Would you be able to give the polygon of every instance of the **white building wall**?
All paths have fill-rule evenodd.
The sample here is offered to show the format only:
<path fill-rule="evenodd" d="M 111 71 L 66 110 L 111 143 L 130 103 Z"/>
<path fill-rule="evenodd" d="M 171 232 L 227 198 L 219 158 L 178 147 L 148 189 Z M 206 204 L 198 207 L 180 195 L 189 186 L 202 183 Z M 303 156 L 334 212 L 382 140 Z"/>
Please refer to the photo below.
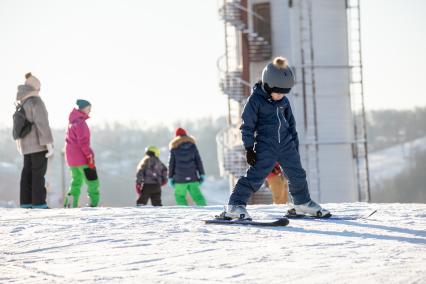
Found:
<path fill-rule="evenodd" d="M 312 3 L 312 18 L 314 57 L 315 73 L 314 72 L 317 102 L 317 108 L 319 152 L 320 196 L 312 196 L 322 202 L 339 202 L 356 201 L 358 197 L 356 182 L 356 170 L 354 164 L 351 142 L 353 141 L 353 127 L 349 93 L 348 45 L 347 40 L 347 22 L 345 0 L 320 0 L 308 1 L 304 0 L 306 6 L 308 2 Z M 272 40 L 273 57 L 281 55 L 289 58 L 290 64 L 296 66 L 296 75 L 297 83 L 290 96 L 297 123 L 297 128 L 302 143 L 306 140 L 304 130 L 303 100 L 302 95 L 300 68 L 301 62 L 298 0 L 293 0 L 293 8 L 288 8 L 288 1 L 276 0 L 270 0 L 271 6 Z M 263 68 L 269 61 L 250 64 L 250 76 L 252 84 L 259 80 Z M 252 0 L 251 4 L 265 2 L 265 0 Z M 312 96 L 311 89 L 308 85 L 308 95 Z M 325 66 L 336 66 L 336 68 L 321 68 Z M 304 157 L 303 146 L 301 156 Z M 311 110 L 308 115 L 313 115 Z M 313 105 L 308 105 L 309 109 Z"/>
<path fill-rule="evenodd" d="M 353 126 L 349 92 L 349 74 L 350 70 L 347 66 L 349 61 L 349 53 L 347 35 L 347 27 L 346 4 L 344 0 L 323 0 L 319 1 L 312 1 L 314 60 L 314 64 L 319 66 L 324 65 L 339 66 L 335 68 L 319 68 L 315 70 L 315 83 L 317 91 L 317 98 L 319 142 L 343 143 L 336 145 L 320 145 L 319 152 L 321 183 L 321 200 L 327 202 L 333 202 L 356 201 L 358 197 L 356 182 L 356 170 L 354 166 L 351 142 L 353 141 Z"/>

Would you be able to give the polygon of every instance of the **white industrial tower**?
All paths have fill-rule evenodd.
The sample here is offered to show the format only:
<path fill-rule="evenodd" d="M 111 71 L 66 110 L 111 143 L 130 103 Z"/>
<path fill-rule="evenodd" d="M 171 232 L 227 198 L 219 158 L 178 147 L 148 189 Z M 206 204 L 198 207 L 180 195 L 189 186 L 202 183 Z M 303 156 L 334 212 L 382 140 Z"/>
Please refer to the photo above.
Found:
<path fill-rule="evenodd" d="M 359 0 L 221 0 L 219 4 L 219 13 L 225 28 L 225 53 L 218 61 L 221 89 L 228 97 L 228 127 L 217 136 L 221 173 L 231 177 L 231 188 L 235 183 L 237 178 L 246 172 L 247 167 L 239 129 L 241 111 L 254 83 L 259 80 L 263 68 L 274 56 L 284 56 L 288 58 L 296 76 L 296 84 L 289 96 L 297 124 L 297 130 L 299 134 L 302 163 L 307 173 L 311 197 L 320 202 L 370 201 L 368 169 L 368 157 L 363 89 Z M 270 191 L 263 187 L 252 199 L 251 203 L 271 203 Z"/>

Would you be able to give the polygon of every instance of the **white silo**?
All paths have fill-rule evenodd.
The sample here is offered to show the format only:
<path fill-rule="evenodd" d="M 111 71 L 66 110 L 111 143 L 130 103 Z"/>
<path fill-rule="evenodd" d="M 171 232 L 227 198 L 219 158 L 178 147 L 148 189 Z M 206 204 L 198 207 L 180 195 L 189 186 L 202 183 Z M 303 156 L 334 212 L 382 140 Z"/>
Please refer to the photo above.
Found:
<path fill-rule="evenodd" d="M 259 80 L 263 68 L 274 56 L 286 56 L 295 70 L 297 82 L 289 97 L 295 114 L 300 141 L 302 162 L 307 172 L 310 191 L 313 198 L 321 202 L 336 202 L 369 200 L 368 165 L 362 85 L 362 71 L 360 42 L 359 1 L 331 0 L 268 0 L 226 0 L 220 2 L 220 12 L 225 24 L 225 35 L 226 53 L 219 62 L 222 89 L 229 97 L 229 127 L 218 136 L 220 158 L 222 171 L 232 175 L 232 182 L 243 173 L 247 166 L 244 162 L 244 153 L 238 128 L 240 123 L 239 116 L 246 98 L 250 91 L 249 87 Z M 267 189 L 262 189 L 253 202 L 268 203 L 269 197 Z"/>

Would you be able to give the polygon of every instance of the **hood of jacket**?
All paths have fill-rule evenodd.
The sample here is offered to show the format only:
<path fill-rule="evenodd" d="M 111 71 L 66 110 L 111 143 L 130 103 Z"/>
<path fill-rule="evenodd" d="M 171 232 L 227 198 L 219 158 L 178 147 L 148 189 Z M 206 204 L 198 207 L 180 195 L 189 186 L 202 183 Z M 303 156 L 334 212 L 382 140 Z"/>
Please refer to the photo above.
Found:
<path fill-rule="evenodd" d="M 182 144 L 187 143 L 188 143 L 188 146 L 193 146 L 190 144 L 196 144 L 195 139 L 195 138 L 191 136 L 184 135 L 182 136 L 178 136 L 176 137 L 170 142 L 169 147 L 171 149 L 175 149 L 182 145 Z"/>
<path fill-rule="evenodd" d="M 34 76 L 32 76 L 27 79 L 26 80 L 24 85 L 19 85 L 18 88 L 16 99 L 16 101 L 20 101 L 22 104 L 25 99 L 26 99 L 33 96 L 39 96 L 40 86 L 40 81 Z"/>
<path fill-rule="evenodd" d="M 252 92 L 252 94 L 255 94 L 260 96 L 269 101 L 272 101 L 272 97 L 265 91 L 262 85 L 262 84 L 261 80 L 254 85 Z"/>
<path fill-rule="evenodd" d="M 81 120 L 86 120 L 90 118 L 87 114 L 77 109 L 73 109 L 69 116 L 69 121 L 70 123 L 74 123 Z"/>
<path fill-rule="evenodd" d="M 39 92 L 35 89 L 32 87 L 28 85 L 19 85 L 16 97 L 16 101 L 18 101 L 22 103 L 28 98 L 31 97 L 39 96 Z"/>

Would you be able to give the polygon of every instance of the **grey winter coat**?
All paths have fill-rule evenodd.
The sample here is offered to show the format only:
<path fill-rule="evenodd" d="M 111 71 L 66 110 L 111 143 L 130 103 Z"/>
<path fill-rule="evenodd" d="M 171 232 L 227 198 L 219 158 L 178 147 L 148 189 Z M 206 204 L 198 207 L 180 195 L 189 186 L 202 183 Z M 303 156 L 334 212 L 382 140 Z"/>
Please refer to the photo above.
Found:
<path fill-rule="evenodd" d="M 136 180 L 136 184 L 157 184 L 161 186 L 166 184 L 168 180 L 167 177 L 167 168 L 157 157 L 153 156 L 146 156 L 141 162 L 139 166 L 138 165 L 138 170 Z"/>
<path fill-rule="evenodd" d="M 38 94 L 40 87 L 38 80 L 34 77 L 29 80 L 23 85 L 18 86 L 18 91 L 16 99 L 19 103 L 24 104 L 25 113 L 28 120 L 33 123 L 31 132 L 23 138 L 17 140 L 17 145 L 19 152 L 23 155 L 47 151 L 46 144 L 53 144 L 53 138 L 48 118 L 48 113 L 44 103 Z"/>

